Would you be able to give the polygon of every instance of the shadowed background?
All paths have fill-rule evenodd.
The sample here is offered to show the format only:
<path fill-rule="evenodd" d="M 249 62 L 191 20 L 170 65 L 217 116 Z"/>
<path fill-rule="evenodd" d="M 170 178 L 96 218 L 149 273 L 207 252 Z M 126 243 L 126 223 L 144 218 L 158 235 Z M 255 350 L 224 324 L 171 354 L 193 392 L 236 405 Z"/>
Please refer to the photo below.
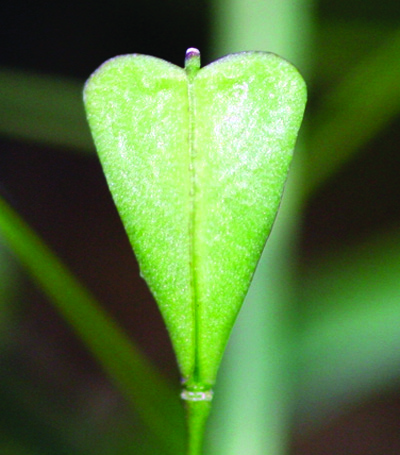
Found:
<path fill-rule="evenodd" d="M 84 81 L 107 58 L 130 52 L 154 55 L 182 66 L 185 50 L 192 46 L 200 48 L 204 64 L 229 52 L 253 49 L 278 52 L 298 66 L 309 87 L 309 106 L 277 228 L 235 330 L 221 372 L 207 444 L 208 453 L 317 455 L 396 454 L 400 453 L 400 353 L 400 285 L 399 186 L 400 94 L 400 4 L 391 0 L 279 1 L 249 2 L 220 0 L 201 2 L 174 0 L 154 2 L 117 0 L 112 3 L 15 1 L 0 5 L 0 193 L 57 254 L 171 381 L 178 384 L 179 378 L 167 333 L 152 297 L 139 276 L 138 268 L 109 194 L 84 117 L 81 93 Z M 14 454 L 131 454 L 163 453 L 161 446 L 39 288 L 34 285 L 6 243 L 0 239 L 0 452 Z"/>

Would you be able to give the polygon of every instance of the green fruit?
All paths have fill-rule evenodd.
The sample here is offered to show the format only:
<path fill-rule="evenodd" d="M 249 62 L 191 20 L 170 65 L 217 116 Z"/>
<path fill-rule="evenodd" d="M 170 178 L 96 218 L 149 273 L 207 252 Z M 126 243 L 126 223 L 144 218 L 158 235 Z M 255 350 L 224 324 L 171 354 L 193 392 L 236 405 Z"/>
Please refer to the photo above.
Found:
<path fill-rule="evenodd" d="M 200 55 L 196 49 L 188 49 L 185 70 L 158 58 L 138 54 L 119 56 L 106 62 L 92 75 L 85 87 L 85 102 L 88 120 L 110 189 L 139 263 L 142 274 L 157 301 L 171 337 L 182 375 L 188 391 L 207 391 L 213 385 L 225 346 L 275 218 L 279 206 L 306 100 L 306 89 L 302 77 L 292 65 L 274 54 L 259 52 L 246 52 L 230 55 L 200 69 Z"/>

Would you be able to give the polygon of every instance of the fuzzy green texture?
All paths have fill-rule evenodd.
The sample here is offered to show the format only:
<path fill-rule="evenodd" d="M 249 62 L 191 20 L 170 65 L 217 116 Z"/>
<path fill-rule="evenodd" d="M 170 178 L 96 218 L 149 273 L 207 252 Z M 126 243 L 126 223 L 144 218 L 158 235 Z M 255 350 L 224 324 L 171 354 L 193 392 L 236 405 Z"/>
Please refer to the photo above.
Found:
<path fill-rule="evenodd" d="M 306 85 L 297 70 L 285 60 L 273 54 L 260 52 L 244 52 L 230 55 L 199 70 L 199 56 L 194 53 L 187 56 L 186 70 L 154 57 L 135 54 L 117 57 L 106 62 L 91 77 L 85 86 L 85 103 L 89 123 L 110 189 L 139 263 L 141 271 L 158 304 L 170 334 L 187 390 L 206 390 L 213 385 L 225 346 L 278 210 L 306 100 Z"/>

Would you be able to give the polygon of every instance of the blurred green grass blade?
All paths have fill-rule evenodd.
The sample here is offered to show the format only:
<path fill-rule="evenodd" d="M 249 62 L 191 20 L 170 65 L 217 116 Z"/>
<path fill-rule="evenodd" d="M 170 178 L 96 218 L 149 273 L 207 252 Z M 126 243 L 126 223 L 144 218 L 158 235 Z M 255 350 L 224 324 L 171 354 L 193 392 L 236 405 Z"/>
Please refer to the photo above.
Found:
<path fill-rule="evenodd" d="M 218 58 L 229 53 L 251 50 L 257 50 L 277 53 L 298 67 L 303 76 L 308 61 L 312 51 L 311 41 L 313 24 L 312 18 L 313 4 L 311 0 L 292 1 L 286 0 L 254 0 L 250 2 L 242 0 L 216 0 L 213 4 L 212 29 L 211 50 L 213 58 Z"/>
<path fill-rule="evenodd" d="M 256 455 L 261 454 L 278 455 L 286 454 L 289 430 L 288 420 L 291 410 L 291 372 L 289 346 L 292 292 L 294 288 L 291 273 L 292 260 L 296 244 L 298 193 L 296 173 L 291 172 L 279 213 L 262 258 L 259 264 L 247 297 L 233 331 L 217 382 L 214 397 L 215 403 L 211 413 L 207 439 L 208 453 L 219 455 Z M 308 0 L 293 2 L 289 0 L 273 1 L 217 0 L 214 5 L 213 31 L 210 41 L 213 46 L 211 54 L 215 58 L 233 52 L 248 50 L 261 50 L 275 52 L 297 65 L 302 74 L 307 68 L 310 39 L 312 35 L 312 3 Z M 299 151 L 295 150 L 294 162 Z"/>
<path fill-rule="evenodd" d="M 92 153 L 94 148 L 85 117 L 82 98 L 83 83 L 71 79 L 33 73 L 5 68 L 0 68 L 0 134 L 12 138 L 54 146 L 66 147 L 78 151 Z"/>
<path fill-rule="evenodd" d="M 320 19 L 315 29 L 314 53 L 313 57 L 318 64 L 312 76 L 313 82 L 317 84 L 318 88 L 333 86 L 344 77 L 344 69 L 352 67 L 371 54 L 371 50 L 383 46 L 390 36 L 391 37 L 397 28 L 395 23 L 390 23 L 359 19 L 351 19 L 347 17 L 341 18 L 328 18 Z"/>
<path fill-rule="evenodd" d="M 353 67 L 338 86 L 328 94 L 319 110 L 314 116 L 313 123 L 310 127 L 310 135 L 307 145 L 309 153 L 307 160 L 307 178 L 304 186 L 305 196 L 314 191 L 333 174 L 369 141 L 385 128 L 400 111 L 400 29 L 390 35 L 386 43 L 361 62 Z"/>
<path fill-rule="evenodd" d="M 211 414 L 211 420 L 215 426 L 210 428 L 209 442 L 212 454 L 221 455 L 261 454 L 276 455 L 283 455 L 287 453 L 288 437 L 293 394 L 291 381 L 292 365 L 290 338 L 291 332 L 291 307 L 290 302 L 293 298 L 292 276 L 286 260 L 292 256 L 291 245 L 287 240 L 293 233 L 288 230 L 284 214 L 280 212 L 251 286 L 249 293 L 236 323 L 226 357 L 222 364 L 222 373 L 215 390 L 215 403 L 216 415 Z M 212 441 L 218 438 L 218 444 Z"/>
<path fill-rule="evenodd" d="M 299 348 L 301 371 L 299 378 L 299 393 L 301 414 L 309 419 L 314 412 L 312 420 L 316 422 L 322 413 L 329 412 L 343 404 L 354 402 L 371 392 L 398 384 L 400 359 L 400 234 L 396 231 L 375 239 L 371 239 L 338 254 L 334 254 L 314 264 L 301 279 L 301 293 L 304 304 L 303 321 L 300 337 L 295 348 Z"/>
<path fill-rule="evenodd" d="M 35 281 L 65 319 L 73 328 L 134 407 L 144 421 L 174 454 L 179 454 L 183 445 L 184 436 L 183 423 L 183 412 L 176 394 L 139 350 L 110 317 L 104 312 L 91 294 L 82 286 L 77 281 L 60 261 L 29 228 L 4 200 L 0 199 L 0 233 L 9 247 L 16 255 Z"/>

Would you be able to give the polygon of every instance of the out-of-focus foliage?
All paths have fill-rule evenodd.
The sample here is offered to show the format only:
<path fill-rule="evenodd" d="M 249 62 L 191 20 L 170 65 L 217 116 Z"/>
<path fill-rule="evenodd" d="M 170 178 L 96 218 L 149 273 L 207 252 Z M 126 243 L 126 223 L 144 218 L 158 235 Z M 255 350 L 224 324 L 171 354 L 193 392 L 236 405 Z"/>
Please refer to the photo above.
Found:
<path fill-rule="evenodd" d="M 182 416 L 177 401 L 177 393 L 160 377 L 142 354 L 101 308 L 92 295 L 83 287 L 75 279 L 62 264 L 7 204 L 0 199 L 0 231 L 5 241 L 38 285 L 54 304 L 64 319 L 68 321 L 105 370 L 118 385 L 127 398 L 131 402 L 147 425 L 164 443 L 165 447 L 171 447 L 172 453 L 182 448 Z"/>
<path fill-rule="evenodd" d="M 0 68 L 0 134 L 13 138 L 32 141 L 48 145 L 65 147 L 72 150 L 78 150 L 84 152 L 94 152 L 91 137 L 86 124 L 86 120 L 82 103 L 82 83 L 75 80 L 7 68 Z"/>
<path fill-rule="evenodd" d="M 308 173 L 306 183 L 306 192 L 324 182 L 357 152 L 390 124 L 400 111 L 400 61 L 397 57 L 400 53 L 400 29 L 387 34 L 383 43 L 362 57 L 348 69 L 333 89 L 328 90 L 313 118 L 314 122 L 310 128 L 310 135 L 307 145 L 309 150 L 308 167 Z M 350 41 L 353 36 L 348 33 Z"/>
<path fill-rule="evenodd" d="M 297 406 L 299 417 L 313 428 L 324 421 L 324 416 L 398 384 L 400 331 L 399 232 L 400 217 L 396 175 L 399 137 L 396 126 L 400 117 L 400 43 L 397 25 L 400 14 L 396 1 L 254 2 L 220 0 L 209 3 L 209 21 L 215 27 L 208 38 L 209 48 L 201 51 L 214 57 L 251 47 L 280 53 L 297 64 L 308 80 L 311 97 L 297 156 L 276 226 L 232 338 L 217 386 L 208 451 L 220 455 L 267 453 L 273 455 L 286 453 L 288 417 Z M 75 313 L 73 324 L 89 345 L 97 344 L 97 356 L 103 364 L 108 357 L 108 373 L 118 382 L 110 364 L 118 365 L 114 341 L 120 339 L 118 332 L 106 331 L 110 323 L 107 316 L 91 331 L 89 314 L 74 296 L 75 283 L 64 266 L 55 268 L 51 253 L 39 260 L 50 272 L 39 272 L 37 250 L 28 250 L 30 234 L 24 224 L 10 225 L 4 205 L 0 218 L 0 231 L 16 232 L 9 252 L 0 259 L 1 283 L 0 392 L 3 414 L 0 430 L 0 453 L 22 454 L 128 454 L 167 453 L 165 438 L 157 439 L 151 426 L 160 417 L 172 421 L 174 413 L 161 405 L 161 415 L 139 422 L 140 408 L 169 395 L 160 384 L 150 386 L 144 375 L 125 385 L 135 391 L 136 412 L 132 414 L 124 405 L 114 405 L 109 390 L 92 383 L 89 374 L 86 388 L 79 387 L 73 360 L 54 358 L 43 340 L 24 340 L 24 332 L 35 312 L 24 292 L 24 279 L 14 271 L 8 255 L 28 248 L 23 261 L 40 280 L 43 292 L 57 282 L 65 311 Z M 86 158 L 93 151 L 81 104 L 81 84 L 74 79 L 25 71 L 23 62 L 18 69 L 4 67 L 0 72 L 0 132 L 6 139 L 0 157 L 0 182 L 13 197 L 3 158 L 14 159 L 12 144 L 35 143 L 30 153 L 41 153 L 42 146 L 82 152 Z M 178 428 L 169 448 L 179 445 L 183 429 Z M 98 28 L 123 19 L 113 16 L 98 22 Z M 26 9 L 22 18 L 44 24 Z M 196 5 L 185 6 L 179 1 L 181 18 Z M 32 345 L 35 350 L 35 364 L 25 351 Z M 181 55 L 186 48 L 199 43 L 182 41 Z M 121 44 L 121 53 L 136 51 L 134 41 L 128 50 Z M 140 305 L 135 295 L 129 299 L 129 305 Z M 153 21 L 163 22 L 153 7 Z M 60 385 L 68 375 L 68 391 Z M 79 320 L 78 311 L 84 311 L 86 322 Z M 120 364 L 120 374 L 125 375 L 126 364 Z M 56 209 L 50 219 L 59 217 Z M 106 340 L 102 346 L 99 331 Z M 157 31 L 164 41 L 168 36 Z"/>

